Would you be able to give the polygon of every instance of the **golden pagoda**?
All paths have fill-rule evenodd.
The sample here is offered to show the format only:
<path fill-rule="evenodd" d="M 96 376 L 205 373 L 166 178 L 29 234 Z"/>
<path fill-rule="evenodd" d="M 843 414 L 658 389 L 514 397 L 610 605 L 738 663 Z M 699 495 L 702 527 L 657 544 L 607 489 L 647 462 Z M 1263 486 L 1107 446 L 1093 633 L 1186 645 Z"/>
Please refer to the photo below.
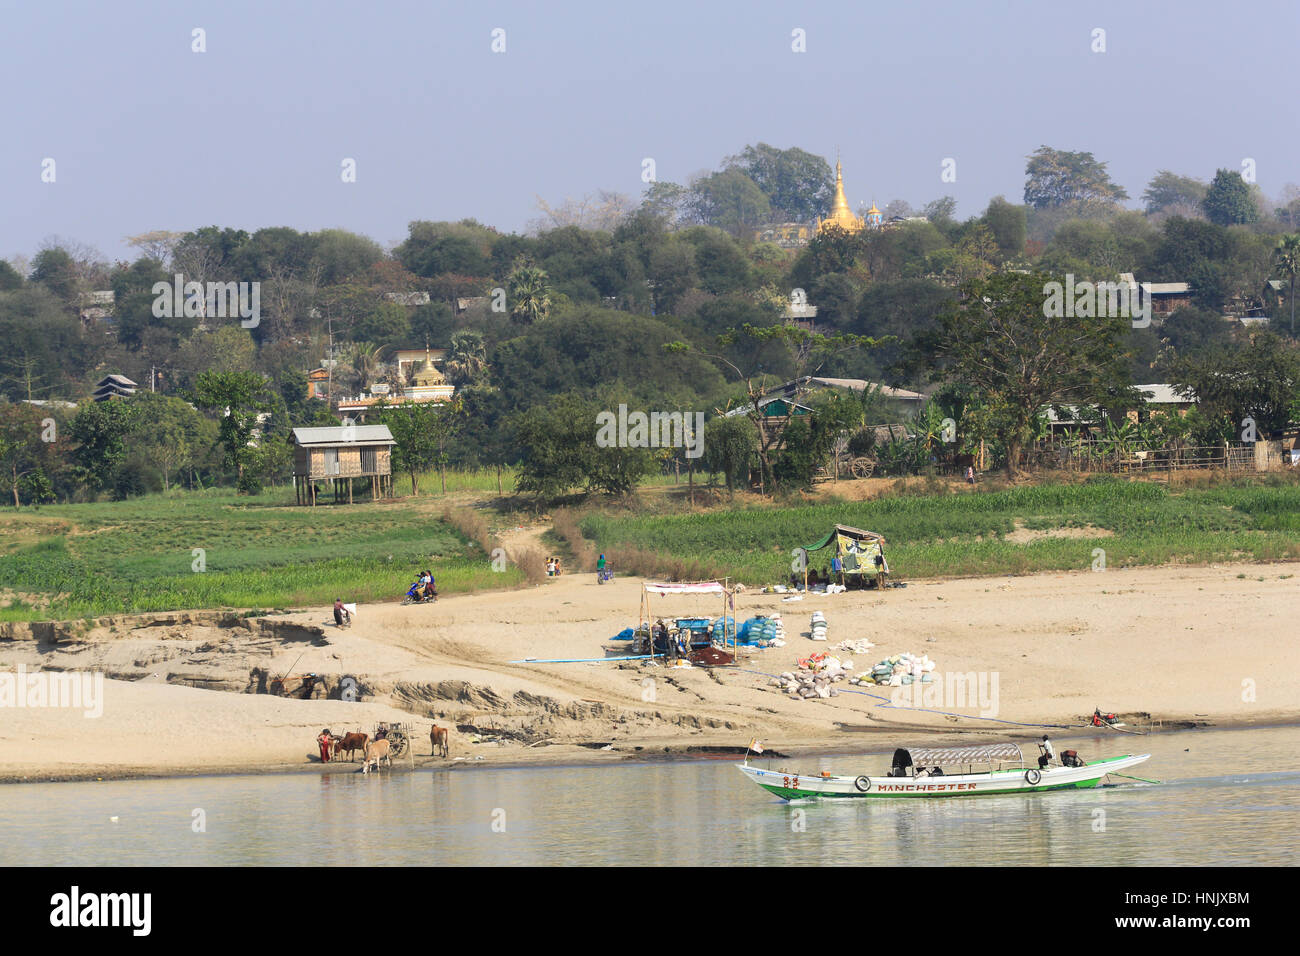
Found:
<path fill-rule="evenodd" d="M 444 376 L 434 365 L 427 342 L 426 343 L 426 356 L 421 368 L 411 376 L 412 384 L 406 388 L 405 393 L 411 396 L 423 396 L 432 395 L 442 390 L 438 387 L 443 385 L 446 380 Z"/>
<path fill-rule="evenodd" d="M 837 228 L 850 233 L 855 233 L 862 230 L 866 224 L 864 220 L 853 213 L 845 195 L 842 174 L 842 164 L 837 158 L 836 171 L 836 191 L 831 213 L 826 219 L 819 218 L 817 222 L 817 234 L 824 234 L 829 228 Z"/>

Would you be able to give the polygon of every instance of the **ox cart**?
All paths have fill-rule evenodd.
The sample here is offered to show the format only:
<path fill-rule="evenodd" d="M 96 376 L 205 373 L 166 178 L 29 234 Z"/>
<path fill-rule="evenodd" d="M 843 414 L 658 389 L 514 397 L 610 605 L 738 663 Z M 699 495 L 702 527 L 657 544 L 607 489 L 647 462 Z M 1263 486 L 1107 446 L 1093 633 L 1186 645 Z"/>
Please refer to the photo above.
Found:
<path fill-rule="evenodd" d="M 410 748 L 410 742 L 411 728 L 406 723 L 382 723 L 377 724 L 372 740 L 379 740 L 385 739 L 389 741 L 391 756 L 399 758 L 406 755 Z"/>
<path fill-rule="evenodd" d="M 817 468 L 814 477 L 815 481 L 835 480 L 841 477 L 850 476 L 856 479 L 870 478 L 877 467 L 877 458 L 869 455 L 852 455 L 845 449 L 840 449 L 826 464 Z"/>

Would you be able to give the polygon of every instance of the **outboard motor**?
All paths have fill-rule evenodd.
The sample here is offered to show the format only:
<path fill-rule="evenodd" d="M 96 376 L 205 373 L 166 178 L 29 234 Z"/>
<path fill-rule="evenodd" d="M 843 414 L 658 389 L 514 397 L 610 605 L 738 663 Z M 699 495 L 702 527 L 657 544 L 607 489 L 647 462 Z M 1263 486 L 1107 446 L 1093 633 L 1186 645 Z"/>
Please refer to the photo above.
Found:
<path fill-rule="evenodd" d="M 907 770 L 913 766 L 911 755 L 908 750 L 900 748 L 894 752 L 892 768 L 890 774 L 891 777 L 904 777 L 908 775 Z"/>
<path fill-rule="evenodd" d="M 1061 754 L 1061 761 L 1064 767 L 1082 767 L 1086 765 L 1075 750 L 1064 750 Z"/>

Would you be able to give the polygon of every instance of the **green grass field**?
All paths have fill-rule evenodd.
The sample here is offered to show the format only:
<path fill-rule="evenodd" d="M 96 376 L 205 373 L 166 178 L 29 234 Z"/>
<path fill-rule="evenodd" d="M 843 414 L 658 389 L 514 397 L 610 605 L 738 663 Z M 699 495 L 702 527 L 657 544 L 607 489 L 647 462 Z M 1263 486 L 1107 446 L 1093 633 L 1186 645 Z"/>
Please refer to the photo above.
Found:
<path fill-rule="evenodd" d="M 707 512 L 694 515 L 648 516 L 586 515 L 582 532 L 617 563 L 619 547 L 704 562 L 715 573 L 756 585 L 787 580 L 794 548 L 819 540 L 837 522 L 885 534 L 886 552 L 896 577 L 910 578 L 1088 569 L 1094 565 L 1093 548 L 1103 548 L 1107 567 L 1234 560 L 1257 561 L 1300 558 L 1300 484 L 1289 482 L 1226 484 L 1206 489 L 1179 490 L 1160 485 L 1105 479 L 1078 485 L 1041 485 L 991 493 L 889 496 L 865 502 Z M 1018 528 L 1025 532 L 1067 533 L 1078 537 L 1040 537 L 1027 541 L 1007 540 Z M 812 567 L 829 566 L 830 549 L 811 554 Z"/>
<path fill-rule="evenodd" d="M 272 609 L 332 602 L 336 596 L 361 601 L 400 599 L 420 568 L 431 567 L 443 593 L 516 585 L 523 578 L 515 567 L 493 573 L 487 555 L 434 516 L 404 504 L 294 507 L 285 488 L 252 498 L 221 492 L 156 495 L 124 502 L 49 506 L 42 509 L 0 513 L 0 584 L 9 606 L 0 608 L 0 620 L 62 619 L 131 612 L 220 607 Z"/>

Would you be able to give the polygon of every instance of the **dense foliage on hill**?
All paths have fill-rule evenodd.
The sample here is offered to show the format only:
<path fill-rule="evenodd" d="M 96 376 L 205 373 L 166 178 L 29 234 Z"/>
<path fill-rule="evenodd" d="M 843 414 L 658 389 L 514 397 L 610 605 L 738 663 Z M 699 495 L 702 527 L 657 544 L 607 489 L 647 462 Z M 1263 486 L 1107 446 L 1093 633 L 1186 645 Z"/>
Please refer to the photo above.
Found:
<path fill-rule="evenodd" d="M 762 241 L 764 224 L 812 221 L 828 212 L 836 180 L 824 158 L 759 142 L 686 185 L 654 182 L 639 204 L 614 195 L 546 210 L 550 219 L 529 235 L 504 234 L 477 222 L 414 221 L 390 253 L 370 238 L 341 230 L 202 228 L 186 233 L 153 232 L 131 238 L 140 257 L 113 265 L 74 243 L 50 243 L 29 261 L 0 262 L 0 456 L 8 499 L 34 501 L 217 483 L 249 490 L 287 476 L 289 428 L 335 421 L 326 402 L 307 398 L 307 370 L 329 365 L 328 390 L 336 401 L 384 380 L 395 349 L 448 348 L 443 370 L 462 398 L 440 443 L 440 465 L 518 464 L 527 453 L 517 429 L 537 427 L 535 412 L 562 397 L 607 389 L 647 408 L 714 411 L 745 400 L 756 383 L 775 384 L 802 373 L 861 378 L 919 390 L 953 374 L 954 351 L 977 349 L 979 331 L 945 319 L 998 276 L 1029 275 L 1107 282 L 1132 272 L 1141 282 L 1190 282 L 1192 301 L 1162 324 L 1097 330 L 1079 354 L 1104 352 L 1126 382 L 1193 381 L 1214 394 L 1215 425 L 1258 411 L 1274 426 L 1284 425 L 1295 397 L 1294 281 L 1300 259 L 1300 189 L 1271 203 L 1237 172 L 1219 169 L 1209 183 L 1161 169 L 1142 194 L 1143 213 L 1122 208 L 1128 196 L 1092 154 L 1041 147 L 1028 160 L 1023 206 L 996 196 L 982 213 L 959 222 L 950 196 L 915 209 L 900 199 L 886 205 L 894 222 L 857 232 L 823 231 L 799 249 Z M 177 276 L 204 286 L 257 282 L 261 300 L 255 323 L 198 304 L 161 308 L 159 289 L 170 289 Z M 720 336 L 733 329 L 771 329 L 799 316 L 801 303 L 815 306 L 819 332 L 876 339 L 878 347 L 816 350 L 782 337 Z M 87 402 L 94 383 L 110 372 L 125 375 L 158 394 L 132 397 L 133 414 L 114 417 Z M 1261 329 L 1223 321 L 1224 311 L 1274 315 L 1267 347 L 1250 344 Z M 52 399 L 81 403 L 76 414 L 48 406 L 39 413 L 7 403 Z M 1250 385 L 1264 408 L 1213 375 L 1220 365 Z M 32 445 L 52 420 L 60 437 L 44 450 Z M 1024 294 L 1021 319 L 1033 325 L 1033 295 Z"/>

